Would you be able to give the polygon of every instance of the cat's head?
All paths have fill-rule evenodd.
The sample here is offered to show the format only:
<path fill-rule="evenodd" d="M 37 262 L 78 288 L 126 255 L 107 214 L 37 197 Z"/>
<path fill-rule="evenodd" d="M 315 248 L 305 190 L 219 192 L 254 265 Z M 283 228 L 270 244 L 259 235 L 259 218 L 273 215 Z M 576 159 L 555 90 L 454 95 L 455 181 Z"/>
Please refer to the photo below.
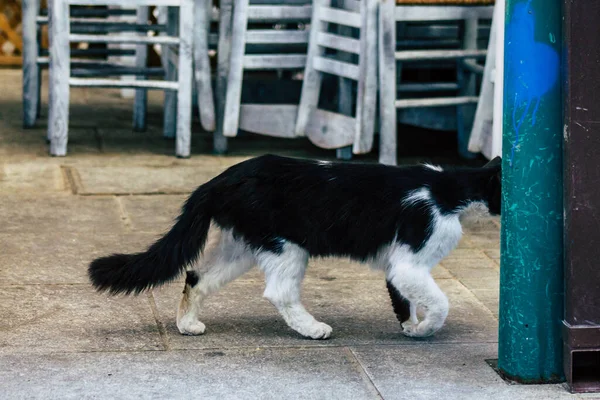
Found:
<path fill-rule="evenodd" d="M 498 156 L 482 167 L 486 175 L 485 178 L 485 197 L 490 215 L 499 215 L 501 212 L 501 197 L 502 175 L 502 159 Z"/>

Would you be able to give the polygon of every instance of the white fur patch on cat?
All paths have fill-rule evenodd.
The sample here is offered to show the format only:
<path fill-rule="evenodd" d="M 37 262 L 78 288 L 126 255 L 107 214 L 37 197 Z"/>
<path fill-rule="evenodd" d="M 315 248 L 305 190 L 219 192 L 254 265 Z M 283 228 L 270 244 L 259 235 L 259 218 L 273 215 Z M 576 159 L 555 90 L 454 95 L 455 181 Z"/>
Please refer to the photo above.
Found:
<path fill-rule="evenodd" d="M 443 172 L 443 168 L 442 167 L 438 165 L 434 165 L 426 163 L 425 163 L 422 165 L 426 168 L 439 172 Z"/>

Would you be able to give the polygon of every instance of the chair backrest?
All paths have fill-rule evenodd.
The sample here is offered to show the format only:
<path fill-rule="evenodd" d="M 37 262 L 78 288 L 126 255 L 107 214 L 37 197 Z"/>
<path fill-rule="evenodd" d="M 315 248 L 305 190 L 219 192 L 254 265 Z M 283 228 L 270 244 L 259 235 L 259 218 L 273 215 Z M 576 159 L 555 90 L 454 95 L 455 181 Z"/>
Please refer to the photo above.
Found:
<path fill-rule="evenodd" d="M 296 124 L 296 135 L 301 136 L 305 135 L 315 144 L 324 148 L 340 148 L 353 145 L 353 153 L 364 153 L 371 150 L 373 138 L 377 85 L 376 78 L 376 55 L 377 51 L 376 26 L 377 0 L 346 0 L 340 5 L 333 5 L 331 0 L 314 0 L 308 58 L 305 70 L 302 94 Z M 323 74 L 346 78 L 357 82 L 357 95 L 354 115 L 348 115 L 318 108 Z"/>
<path fill-rule="evenodd" d="M 306 26 L 310 21 L 312 7 L 309 0 L 289 0 L 281 1 L 269 0 L 240 0 L 235 3 L 233 11 L 230 55 L 223 124 L 223 135 L 229 137 L 236 136 L 239 127 L 258 133 L 287 137 L 293 136 L 293 123 L 296 110 L 290 106 L 260 105 L 253 107 L 244 107 L 240 104 L 244 70 L 301 70 L 305 67 L 309 33 Z M 266 108 L 274 119 L 279 119 L 281 124 L 269 123 L 268 118 L 262 118 L 257 113 Z"/>
<path fill-rule="evenodd" d="M 303 69 L 305 64 L 309 33 L 307 28 L 312 10 L 311 2 L 306 0 L 288 0 L 284 2 L 271 0 L 271 4 L 267 1 L 254 1 L 249 4 L 247 18 L 248 23 L 245 38 L 245 52 L 243 62 L 244 69 L 252 70 L 275 69 Z"/>

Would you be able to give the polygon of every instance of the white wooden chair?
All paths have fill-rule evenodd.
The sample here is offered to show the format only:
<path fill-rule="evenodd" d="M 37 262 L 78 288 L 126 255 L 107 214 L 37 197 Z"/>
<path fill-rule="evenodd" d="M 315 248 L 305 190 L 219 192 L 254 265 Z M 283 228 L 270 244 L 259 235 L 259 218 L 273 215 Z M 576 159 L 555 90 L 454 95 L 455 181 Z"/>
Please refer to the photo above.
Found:
<path fill-rule="evenodd" d="M 176 125 L 176 156 L 187 158 L 190 154 L 191 125 L 192 57 L 194 17 L 194 0 L 52 0 L 49 5 L 50 51 L 50 93 L 48 123 L 48 137 L 50 141 L 50 154 L 63 157 L 67 152 L 69 109 L 69 87 L 107 87 L 143 89 L 158 89 L 177 93 L 177 97 L 165 98 L 165 132 Z M 70 42 L 107 43 L 131 43 L 141 45 L 160 43 L 168 52 L 173 45 L 179 48 L 178 66 L 176 72 L 172 63 L 167 63 L 167 76 L 173 80 L 159 81 L 138 79 L 145 78 L 144 73 L 135 81 L 125 81 L 118 79 L 105 79 L 74 77 L 71 70 L 70 49 Z M 74 34 L 70 32 L 70 5 L 124 5 L 137 7 L 160 6 L 169 6 L 171 16 L 178 7 L 179 11 L 179 33 L 168 36 L 143 36 L 128 34 L 113 36 L 90 34 Z M 167 32 L 174 32 L 172 17 L 167 23 Z M 114 75 L 121 75 L 118 70 Z"/>
<path fill-rule="evenodd" d="M 449 4 L 439 5 L 445 1 L 380 0 L 379 25 L 378 29 L 380 46 L 379 52 L 380 124 L 380 149 L 395 159 L 397 148 L 397 136 L 396 111 L 414 108 L 456 106 L 456 125 L 458 133 L 458 152 L 465 157 L 473 156 L 467 150 L 468 137 L 473 116 L 472 107 L 479 101 L 474 74 L 482 74 L 485 67 L 475 62 L 485 58 L 487 51 L 477 47 L 480 20 L 491 20 L 493 12 L 490 0 L 454 0 Z M 460 48 L 447 48 L 420 50 L 398 50 L 396 39 L 396 23 L 407 23 L 424 22 L 433 23 L 443 21 L 459 21 L 461 25 Z M 456 61 L 457 75 L 457 82 L 414 85 L 397 85 L 400 81 L 399 76 L 403 64 L 425 62 L 445 62 Z M 418 92 L 427 94 L 411 98 L 401 97 L 406 92 Z"/>
<path fill-rule="evenodd" d="M 48 17 L 45 10 L 40 10 L 40 0 L 22 0 L 23 49 L 23 125 L 27 128 L 34 126 L 40 112 L 41 73 L 42 69 L 47 67 L 49 62 L 48 51 L 42 48 L 39 40 L 41 36 L 41 27 L 48 24 Z M 148 29 L 161 30 L 161 26 L 148 26 L 147 21 L 147 6 L 136 9 L 74 9 L 71 16 L 72 32 L 77 33 L 107 33 L 119 31 L 133 31 L 144 35 Z M 127 65 L 119 64 L 110 65 L 99 60 L 95 63 L 86 57 L 108 56 L 135 57 L 134 67 L 126 70 L 130 73 L 137 73 L 141 72 L 157 74 L 164 74 L 161 70 L 145 68 L 147 56 L 145 46 L 139 46 L 135 49 L 75 49 L 71 50 L 73 66 L 89 70 L 102 70 L 107 71 L 108 67 L 124 69 Z M 137 91 L 134 110 L 134 129 L 142 131 L 145 127 L 145 91 Z M 109 20 L 116 16 L 131 16 L 138 21 L 132 23 L 123 23 Z"/>
<path fill-rule="evenodd" d="M 221 2 L 220 31 L 218 50 L 218 64 L 217 97 L 219 105 L 219 120 L 215 134 L 214 146 L 217 153 L 224 153 L 227 148 L 227 138 L 237 136 L 239 129 L 269 136 L 295 138 L 294 127 L 298 104 L 241 104 L 242 81 L 244 71 L 271 70 L 291 70 L 302 71 L 305 67 L 309 32 L 302 26 L 310 21 L 311 9 L 310 0 L 257 0 L 235 0 L 231 9 L 232 1 Z M 285 29 L 268 29 L 264 27 L 252 30 L 252 25 L 257 23 L 266 24 L 287 24 Z"/>
<path fill-rule="evenodd" d="M 504 41 L 505 5 L 505 0 L 496 0 L 488 48 L 488 55 L 486 61 L 480 96 L 475 115 L 472 129 L 468 145 L 468 151 L 475 153 L 481 153 L 490 160 L 502 154 L 503 95 Z"/>
<path fill-rule="evenodd" d="M 314 0 L 308 51 L 300 102 L 294 132 L 296 136 L 307 136 L 312 143 L 320 147 L 331 149 L 341 149 L 351 145 L 353 154 L 367 153 L 372 149 L 376 109 L 377 83 L 377 43 L 376 38 L 377 0 L 346 0 L 340 4 L 333 5 L 331 0 Z M 324 110 L 319 108 L 319 101 L 324 73 L 357 82 L 356 104 L 353 115 L 338 111 Z M 380 154 L 380 162 L 390 163 L 384 154 Z M 351 32 L 357 31 L 356 36 Z M 338 29 L 342 27 L 352 29 Z"/>

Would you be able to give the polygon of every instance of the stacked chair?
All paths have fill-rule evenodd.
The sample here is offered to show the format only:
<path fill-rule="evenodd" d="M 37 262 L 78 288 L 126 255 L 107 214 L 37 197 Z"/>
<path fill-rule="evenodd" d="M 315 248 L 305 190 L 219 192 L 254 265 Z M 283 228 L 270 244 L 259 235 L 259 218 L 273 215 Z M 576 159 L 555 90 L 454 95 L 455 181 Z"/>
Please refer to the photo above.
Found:
<path fill-rule="evenodd" d="M 201 124 L 204 130 L 213 131 L 215 153 L 226 153 L 228 139 L 235 138 L 240 130 L 262 135 L 286 138 L 306 137 L 318 147 L 337 150 L 338 158 L 350 158 L 352 154 L 363 154 L 374 150 L 377 130 L 379 134 L 379 162 L 396 165 L 397 149 L 397 122 L 458 131 L 458 152 L 465 157 L 473 156 L 467 149 L 482 73 L 488 81 L 494 73 L 492 65 L 485 65 L 490 28 L 493 11 L 493 0 L 220 0 L 217 4 L 203 0 L 51 0 L 48 18 L 37 14 L 38 0 L 24 0 L 24 14 L 31 15 L 36 8 L 33 29 L 27 29 L 27 36 L 34 45 L 29 47 L 24 68 L 24 124 L 31 127 L 39 110 L 39 66 L 50 63 L 50 93 L 48 135 L 51 155 L 65 155 L 67 150 L 69 87 L 111 87 L 136 89 L 133 129 L 144 130 L 146 117 L 146 91 L 152 89 L 165 90 L 164 135 L 176 138 L 176 156 L 190 156 L 192 88 L 196 91 Z M 301 81 L 301 95 L 289 104 L 273 104 L 243 95 L 245 76 L 259 72 Z M 79 62 L 70 46 L 71 42 L 135 44 L 135 67 L 129 67 L 102 62 Z M 77 15 L 84 6 L 110 6 L 135 7 L 136 23 L 106 23 L 94 14 L 86 25 L 90 10 Z M 402 79 L 402 70 L 435 71 L 440 67 L 457 71 L 453 79 L 442 81 L 412 82 Z M 35 24 L 49 23 L 51 45 L 48 59 L 38 48 Z M 160 44 L 163 68 L 146 68 L 147 44 Z M 323 84 L 330 80 L 338 81 L 337 107 L 323 101 Z M 431 118 L 435 108 L 454 109 L 453 118 Z M 155 5 L 160 12 L 159 24 L 149 24 L 148 9 Z M 212 71 L 209 53 L 217 51 L 217 69 Z M 133 81 L 106 78 L 132 74 L 138 78 Z M 147 80 L 153 76 L 161 76 L 163 80 Z M 145 35 L 150 31 L 161 34 L 153 36 Z M 105 13 L 126 11 L 107 9 Z M 213 76 L 217 84 L 213 93 Z M 483 113 L 478 109 L 478 122 Z"/>
<path fill-rule="evenodd" d="M 450 127 L 458 131 L 458 153 L 464 157 L 473 157 L 467 147 L 475 106 L 479 99 L 476 88 L 476 75 L 482 75 L 485 67 L 476 61 L 485 60 L 487 43 L 479 40 L 481 23 L 486 20 L 488 27 L 493 14 L 493 0 L 381 0 L 379 16 L 379 41 L 380 45 L 379 60 L 380 116 L 381 153 L 396 154 L 397 110 L 443 107 L 455 107 L 455 124 Z M 401 74 L 402 68 L 409 64 L 431 69 L 437 64 L 455 62 L 456 79 L 450 82 L 433 82 L 425 84 L 402 84 Z M 397 33 L 404 34 L 411 29 L 429 29 L 431 33 L 428 37 L 435 36 L 435 31 L 451 31 L 454 25 L 459 33 L 449 41 L 443 37 L 430 42 L 427 49 L 423 50 L 424 42 L 418 42 L 419 49 L 405 48 L 410 46 L 410 40 L 402 47 L 402 37 L 397 41 Z M 413 121 L 417 126 L 419 121 Z"/>

